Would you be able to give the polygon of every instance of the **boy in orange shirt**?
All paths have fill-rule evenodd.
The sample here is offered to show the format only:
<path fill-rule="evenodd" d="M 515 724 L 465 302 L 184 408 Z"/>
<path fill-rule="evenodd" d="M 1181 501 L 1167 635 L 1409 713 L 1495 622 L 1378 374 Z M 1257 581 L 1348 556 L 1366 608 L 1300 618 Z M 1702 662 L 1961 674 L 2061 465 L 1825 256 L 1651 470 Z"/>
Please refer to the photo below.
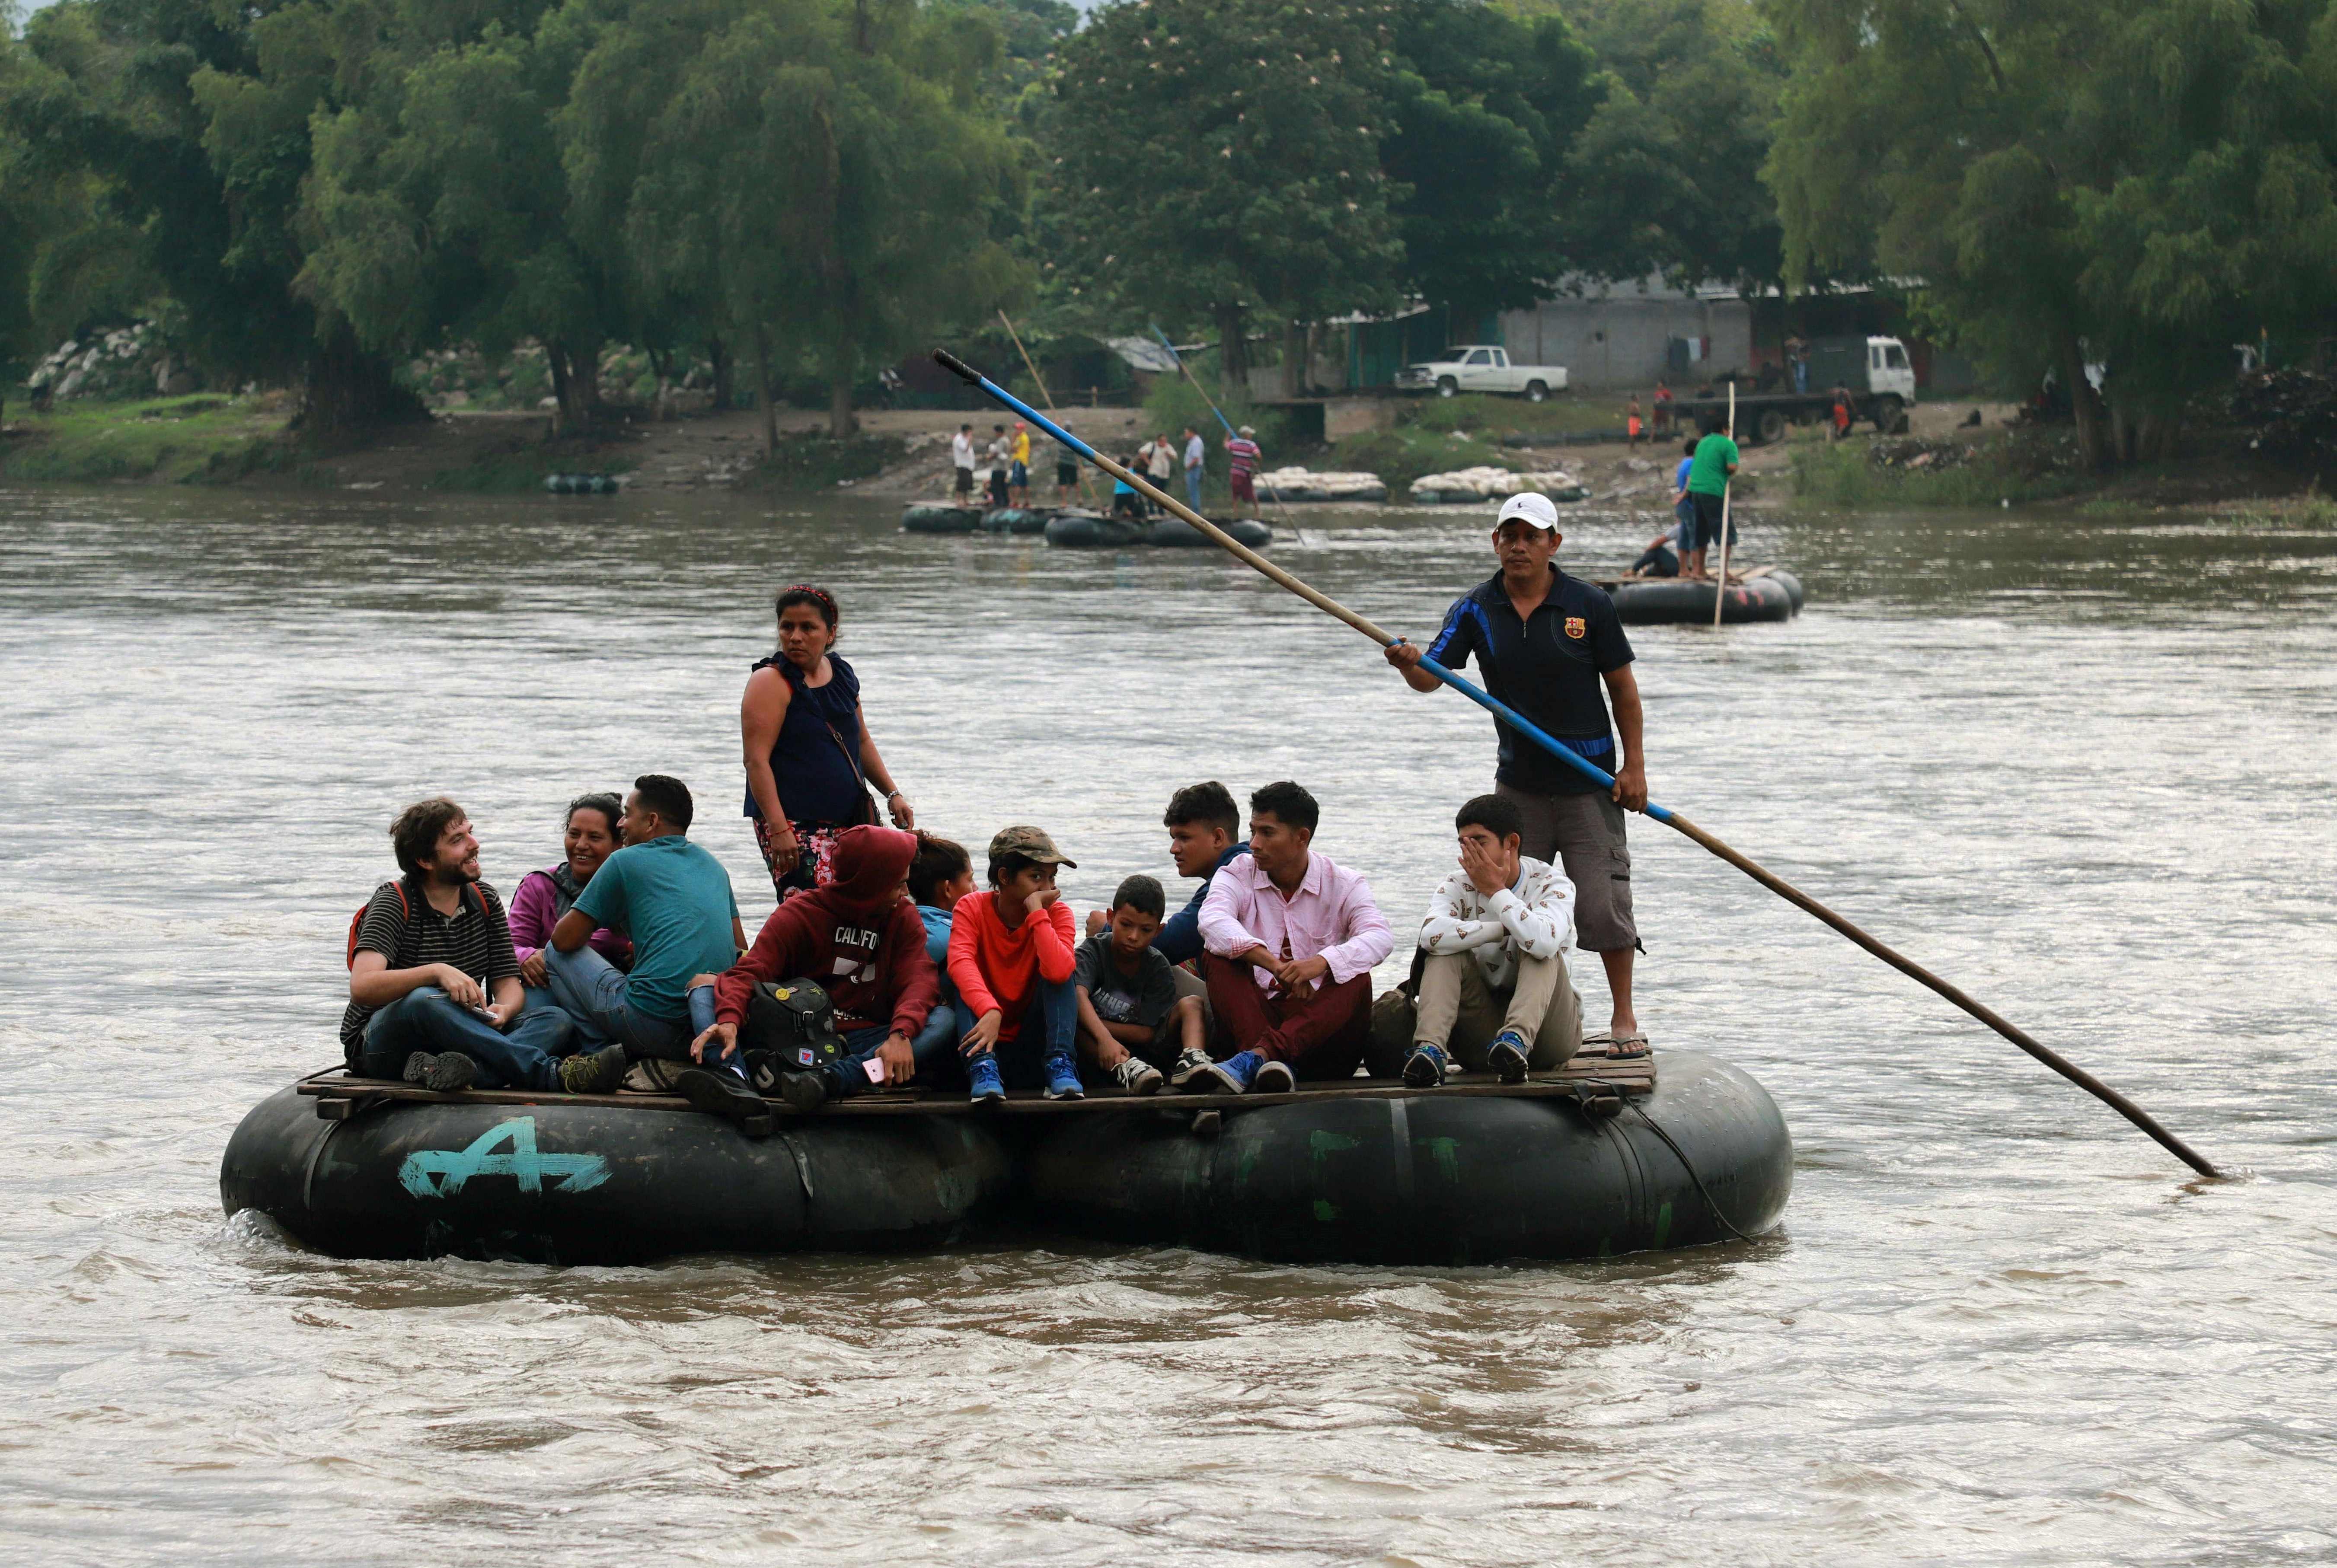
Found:
<path fill-rule="evenodd" d="M 1002 1100 L 1008 1071 L 1022 1082 L 1039 1081 L 1049 1099 L 1083 1098 L 1073 1052 L 1079 1019 L 1074 982 L 1077 940 L 1074 923 L 1055 886 L 1057 866 L 1076 867 L 1040 827 L 1019 825 L 1001 829 L 990 844 L 988 875 L 992 890 L 967 894 L 953 908 L 946 970 L 973 1023 L 960 1043 L 974 1102 Z"/>

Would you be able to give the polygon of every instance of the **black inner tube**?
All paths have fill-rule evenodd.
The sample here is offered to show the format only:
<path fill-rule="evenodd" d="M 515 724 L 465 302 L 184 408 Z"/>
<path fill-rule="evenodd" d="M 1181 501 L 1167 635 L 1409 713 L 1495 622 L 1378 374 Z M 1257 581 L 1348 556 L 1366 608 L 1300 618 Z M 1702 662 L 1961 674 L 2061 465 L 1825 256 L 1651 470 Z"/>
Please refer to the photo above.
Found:
<path fill-rule="evenodd" d="M 1623 1103 L 1673 1151 L 1713 1216 L 1730 1235 L 1740 1241 L 1751 1242 L 1754 1239 L 1738 1229 L 1723 1213 L 1678 1144 L 1637 1104 L 1626 1097 Z"/>

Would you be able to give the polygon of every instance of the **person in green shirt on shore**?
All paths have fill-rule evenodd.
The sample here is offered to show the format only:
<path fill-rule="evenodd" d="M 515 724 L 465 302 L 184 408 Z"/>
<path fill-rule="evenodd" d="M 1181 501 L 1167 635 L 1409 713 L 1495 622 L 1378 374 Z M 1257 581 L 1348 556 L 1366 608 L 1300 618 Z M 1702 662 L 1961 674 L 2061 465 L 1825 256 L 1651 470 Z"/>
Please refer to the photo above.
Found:
<path fill-rule="evenodd" d="M 1739 467 L 1741 454 L 1736 443 L 1716 426 L 1708 427 L 1696 447 L 1686 485 L 1687 498 L 1695 513 L 1696 537 L 1682 541 L 1687 560 L 1683 575 L 1693 579 L 1707 579 L 1706 554 L 1707 548 L 1719 542 L 1723 527 L 1725 497 L 1731 479 Z"/>

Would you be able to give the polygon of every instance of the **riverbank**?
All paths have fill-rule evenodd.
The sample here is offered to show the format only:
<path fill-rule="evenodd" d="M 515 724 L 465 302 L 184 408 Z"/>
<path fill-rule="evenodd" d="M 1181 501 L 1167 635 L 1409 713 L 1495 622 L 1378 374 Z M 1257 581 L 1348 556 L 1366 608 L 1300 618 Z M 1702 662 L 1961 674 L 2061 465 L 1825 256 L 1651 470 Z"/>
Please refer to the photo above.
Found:
<path fill-rule="evenodd" d="M 628 491 L 815 492 L 846 488 L 901 502 L 950 493 L 949 437 L 965 422 L 986 438 L 998 416 L 943 410 L 865 410 L 856 439 L 833 441 L 821 411 L 782 410 L 778 453 L 765 457 L 759 411 L 731 411 L 663 421 L 616 419 L 583 436 L 554 438 L 543 413 L 441 411 L 427 423 L 386 429 L 358 445 L 319 451 L 291 432 L 288 394 L 201 395 L 116 403 L 77 402 L 0 425 L 0 480 L 34 482 L 238 485 L 241 487 L 492 494 L 534 492 L 552 473 L 615 474 Z M 1922 404 L 1902 437 L 1861 432 L 1838 443 L 1807 429 L 1772 447 L 1745 447 L 1738 502 L 1754 509 L 1792 501 L 1843 508 L 2057 504 L 2089 511 L 2292 506 L 2316 494 L 2311 475 L 2255 455 L 2243 433 L 2202 432 L 2187 439 L 2183 461 L 2104 476 L 2080 472 L 2068 430 L 2011 428 L 2009 405 Z M 1590 502 L 1663 514 L 1679 437 L 1628 444 L 1598 440 L 1609 410 L 1581 400 L 1524 401 L 1467 397 L 1396 403 L 1391 423 L 1326 445 L 1267 453 L 1267 462 L 1379 472 L 1399 504 L 1416 476 L 1489 464 L 1569 471 L 1587 487 Z M 1140 407 L 1066 410 L 1079 433 L 1110 452 L 1131 451 L 1158 421 Z M 1052 496 L 1051 444 L 1041 441 L 1033 473 L 1039 496 Z"/>

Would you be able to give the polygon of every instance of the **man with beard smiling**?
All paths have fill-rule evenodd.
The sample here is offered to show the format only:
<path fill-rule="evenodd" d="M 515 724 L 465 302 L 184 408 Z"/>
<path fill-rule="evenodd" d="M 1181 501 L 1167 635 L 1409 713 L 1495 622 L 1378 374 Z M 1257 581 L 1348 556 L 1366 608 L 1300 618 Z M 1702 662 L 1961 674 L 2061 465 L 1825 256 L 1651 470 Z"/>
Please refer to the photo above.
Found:
<path fill-rule="evenodd" d="M 623 1073 L 622 1053 L 560 1059 L 573 1030 L 568 1016 L 523 987 L 505 911 L 494 890 L 482 880 L 478 843 L 465 812 L 453 800 L 435 796 L 406 808 L 392 825 L 391 837 L 403 876 L 377 888 L 357 923 L 349 947 L 349 996 L 340 1032 L 349 1066 L 364 1076 L 397 1078 L 444 1093 L 481 1086 L 608 1093 Z"/>

